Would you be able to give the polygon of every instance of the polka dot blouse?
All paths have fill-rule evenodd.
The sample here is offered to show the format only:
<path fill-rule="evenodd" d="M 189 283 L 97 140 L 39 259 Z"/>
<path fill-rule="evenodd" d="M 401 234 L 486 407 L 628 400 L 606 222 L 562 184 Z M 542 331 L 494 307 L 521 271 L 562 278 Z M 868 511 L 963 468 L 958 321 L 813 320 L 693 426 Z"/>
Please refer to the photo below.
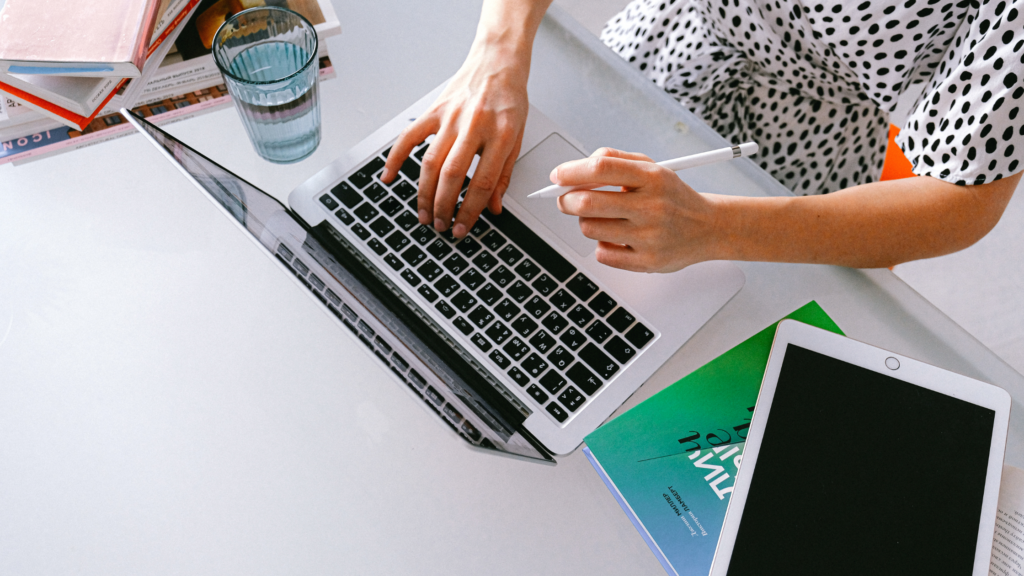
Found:
<path fill-rule="evenodd" d="M 799 194 L 824 193 L 879 179 L 887 142 L 888 117 L 902 92 L 921 93 L 897 140 L 916 173 L 962 185 L 987 183 L 1021 171 L 1024 146 L 1024 0 L 827 0 L 806 2 L 773 0 L 633 0 L 600 34 L 604 42 L 732 142 L 758 141 L 762 151 L 753 159 L 785 185 Z"/>

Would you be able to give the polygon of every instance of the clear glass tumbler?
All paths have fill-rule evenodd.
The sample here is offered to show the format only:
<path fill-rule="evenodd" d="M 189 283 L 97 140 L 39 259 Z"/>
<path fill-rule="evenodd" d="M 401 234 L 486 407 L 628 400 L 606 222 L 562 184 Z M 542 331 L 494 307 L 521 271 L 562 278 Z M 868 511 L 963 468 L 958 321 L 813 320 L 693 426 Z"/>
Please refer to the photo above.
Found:
<path fill-rule="evenodd" d="M 297 13 L 279 7 L 260 7 L 239 12 L 227 20 L 216 33 L 213 43 L 213 54 L 254 148 L 261 157 L 275 163 L 292 163 L 308 157 L 318 146 L 321 136 L 318 90 L 318 39 L 313 25 Z"/>

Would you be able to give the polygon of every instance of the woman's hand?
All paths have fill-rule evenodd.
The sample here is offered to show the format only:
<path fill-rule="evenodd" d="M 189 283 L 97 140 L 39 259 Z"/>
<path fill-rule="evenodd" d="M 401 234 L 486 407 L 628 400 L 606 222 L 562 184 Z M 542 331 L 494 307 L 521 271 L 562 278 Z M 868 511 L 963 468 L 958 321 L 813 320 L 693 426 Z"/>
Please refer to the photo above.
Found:
<path fill-rule="evenodd" d="M 419 222 L 426 225 L 433 224 L 438 231 L 446 231 L 450 225 L 455 238 L 463 238 L 474 224 L 485 206 L 493 213 L 500 213 L 502 198 L 507 189 L 515 161 L 519 154 L 529 106 L 526 87 L 529 73 L 533 40 L 543 15 L 552 0 L 485 0 L 477 35 L 466 61 L 431 108 L 404 130 L 389 153 L 382 178 L 388 184 L 413 148 L 431 135 L 435 135 L 423 159 L 418 196 Z M 480 159 L 458 214 L 454 212 L 467 173 L 477 153 Z"/>
<path fill-rule="evenodd" d="M 602 148 L 588 158 L 559 165 L 551 174 L 551 181 L 557 185 L 620 186 L 623 192 L 586 190 L 568 193 L 558 199 L 559 209 L 565 214 L 579 216 L 580 229 L 585 236 L 599 241 L 595 256 L 599 262 L 613 267 L 642 272 L 672 272 L 701 261 L 715 259 L 712 240 L 715 229 L 715 197 L 697 193 L 673 172 L 657 165 L 646 155 Z"/>

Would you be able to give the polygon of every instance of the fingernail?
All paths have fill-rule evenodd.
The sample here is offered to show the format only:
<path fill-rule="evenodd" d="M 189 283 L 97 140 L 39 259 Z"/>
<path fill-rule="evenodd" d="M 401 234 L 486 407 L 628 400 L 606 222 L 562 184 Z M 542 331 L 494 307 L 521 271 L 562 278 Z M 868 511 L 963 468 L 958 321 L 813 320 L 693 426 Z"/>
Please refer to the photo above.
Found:
<path fill-rule="evenodd" d="M 446 229 L 445 223 L 439 218 L 434 219 L 434 225 L 435 229 L 439 232 L 444 232 Z"/>
<path fill-rule="evenodd" d="M 380 179 L 385 182 L 387 182 L 390 178 L 391 174 L 389 169 L 385 167 L 381 174 Z"/>
<path fill-rule="evenodd" d="M 556 166 L 551 172 L 549 176 L 550 181 L 554 184 L 558 183 L 557 182 L 557 177 L 558 169 Z"/>
<path fill-rule="evenodd" d="M 426 210 L 419 210 L 418 216 L 420 224 L 426 225 L 430 223 L 429 216 Z"/>
<path fill-rule="evenodd" d="M 453 235 L 458 238 L 464 238 L 467 233 L 467 229 L 465 225 L 461 223 L 455 225 L 453 231 Z"/>

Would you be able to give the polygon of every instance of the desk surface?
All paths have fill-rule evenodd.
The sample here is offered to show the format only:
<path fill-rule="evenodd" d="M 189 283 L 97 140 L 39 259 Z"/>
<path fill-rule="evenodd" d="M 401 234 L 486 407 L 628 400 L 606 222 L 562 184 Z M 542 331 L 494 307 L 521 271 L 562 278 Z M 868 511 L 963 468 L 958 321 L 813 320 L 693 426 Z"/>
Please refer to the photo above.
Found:
<path fill-rule="evenodd" d="M 661 568 L 579 451 L 549 467 L 470 451 L 407 393 L 137 134 L 108 143 L 15 168 L 0 169 L 0 574 L 356 573 L 361 574 L 663 574 Z M 479 8 L 473 1 L 433 2 L 356 2 L 337 6 L 344 33 L 329 42 L 339 78 L 322 84 L 324 141 L 312 157 L 288 168 L 266 164 L 253 154 L 233 109 L 170 126 L 172 133 L 279 198 L 458 69 L 471 40 Z M 889 272 L 819 266 L 742 263 L 748 284 L 622 407 L 632 406 L 813 298 L 853 337 L 1007 388 L 1015 399 L 1006 461 L 1024 466 L 1024 379 Z M 534 102 L 591 148 L 609 144 L 662 157 L 699 148 L 716 137 L 657 90 L 629 75 L 614 57 L 595 56 L 596 40 L 557 13 L 540 30 L 530 90 Z M 785 193 L 750 164 L 726 178 L 695 172 L 690 180 L 699 189 L 756 195 Z M 621 125 L 662 126 L 656 134 L 616 130 Z M 567 78 L 579 92 L 567 99 L 561 88 Z"/>

